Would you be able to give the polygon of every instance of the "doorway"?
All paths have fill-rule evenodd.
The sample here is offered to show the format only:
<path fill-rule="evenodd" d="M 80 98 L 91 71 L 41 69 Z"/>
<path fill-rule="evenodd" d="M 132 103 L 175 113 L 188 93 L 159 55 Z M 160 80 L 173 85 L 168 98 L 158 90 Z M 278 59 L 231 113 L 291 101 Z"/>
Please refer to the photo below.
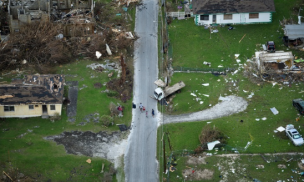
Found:
<path fill-rule="evenodd" d="M 45 114 L 47 113 L 47 105 L 42 105 L 42 113 Z"/>
<path fill-rule="evenodd" d="M 216 15 L 213 15 L 213 23 L 216 23 Z"/>

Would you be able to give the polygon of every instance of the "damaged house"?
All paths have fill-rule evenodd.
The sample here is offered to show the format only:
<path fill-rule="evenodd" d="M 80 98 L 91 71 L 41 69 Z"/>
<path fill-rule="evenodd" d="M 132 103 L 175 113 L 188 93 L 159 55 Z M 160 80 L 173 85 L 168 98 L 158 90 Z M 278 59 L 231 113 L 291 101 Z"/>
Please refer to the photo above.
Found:
<path fill-rule="evenodd" d="M 299 22 L 301 23 L 299 24 L 285 25 L 285 28 L 283 28 L 284 32 L 284 36 L 285 35 L 283 39 L 284 43 L 285 46 L 290 47 L 302 49 L 304 48 L 304 23 Z"/>
<path fill-rule="evenodd" d="M 53 20 L 58 23 L 62 23 L 63 32 L 62 32 L 64 36 L 80 36 L 88 34 L 92 34 L 94 32 L 93 25 L 94 20 L 93 16 L 93 12 L 94 4 L 93 0 L 86 0 L 82 1 L 72 0 L 56 0 L 52 1 L 48 0 L 24 0 L 20 1 L 16 0 L 9 0 L 8 7 L 7 6 L 9 17 L 9 28 L 11 33 L 15 32 L 19 32 L 21 26 L 26 23 L 31 23 L 35 21 L 48 21 Z"/>
<path fill-rule="evenodd" d="M 261 74 L 262 73 L 271 73 L 269 72 L 276 73 L 284 73 L 285 71 L 289 71 L 293 69 L 294 65 L 294 57 L 292 54 L 292 52 L 277 51 L 274 53 L 269 53 L 265 51 L 255 52 L 255 57 L 256 63 Z"/>
<path fill-rule="evenodd" d="M 9 0 L 8 6 L 9 22 L 9 28 L 11 33 L 15 32 L 19 32 L 20 28 L 23 24 L 30 23 L 36 21 L 49 21 L 50 13 L 51 9 L 50 8 L 50 1 L 48 0 L 36 0 L 38 1 L 29 0 L 25 1 Z"/>
<path fill-rule="evenodd" d="M 260 23 L 268 23 L 272 22 L 272 14 L 275 10 L 274 0 L 193 0 L 192 3 L 194 19 L 196 25 L 224 24 L 239 24 Z"/>
<path fill-rule="evenodd" d="M 15 80 L 10 84 L 0 85 L 0 118 L 19 117 L 17 118 L 36 117 L 42 116 L 44 118 L 51 116 L 57 116 L 61 115 L 63 98 L 64 88 L 64 79 L 63 75 L 28 75 L 22 80 Z"/>

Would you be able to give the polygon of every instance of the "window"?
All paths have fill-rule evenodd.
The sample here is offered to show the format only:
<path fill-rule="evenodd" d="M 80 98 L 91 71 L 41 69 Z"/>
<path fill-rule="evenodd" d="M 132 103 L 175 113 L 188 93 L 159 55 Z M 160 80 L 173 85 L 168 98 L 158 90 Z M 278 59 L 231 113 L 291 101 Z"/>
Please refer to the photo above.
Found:
<path fill-rule="evenodd" d="M 34 109 L 34 105 L 29 105 L 29 109 L 32 110 Z"/>
<path fill-rule="evenodd" d="M 224 14 L 224 20 L 232 20 L 232 14 Z"/>
<path fill-rule="evenodd" d="M 14 111 L 14 106 L 4 106 L 4 112 L 7 112 Z"/>
<path fill-rule="evenodd" d="M 258 19 L 259 17 L 259 13 L 249 13 L 249 19 Z"/>
<path fill-rule="evenodd" d="M 200 20 L 209 20 L 209 15 L 200 15 Z"/>
<path fill-rule="evenodd" d="M 35 105 L 35 107 L 38 107 L 38 105 Z"/>
<path fill-rule="evenodd" d="M 55 105 L 50 105 L 50 110 L 55 110 Z"/>

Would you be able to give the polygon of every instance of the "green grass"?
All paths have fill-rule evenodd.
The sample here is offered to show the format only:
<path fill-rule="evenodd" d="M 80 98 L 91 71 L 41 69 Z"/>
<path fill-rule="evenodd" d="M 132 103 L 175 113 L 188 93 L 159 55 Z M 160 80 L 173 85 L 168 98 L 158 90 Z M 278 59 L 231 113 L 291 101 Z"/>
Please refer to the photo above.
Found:
<path fill-rule="evenodd" d="M 93 61 L 85 60 L 87 61 L 77 61 L 76 63 L 65 65 L 59 69 L 59 73 L 74 75 L 77 75 L 77 77 L 66 77 L 66 80 L 69 81 L 75 80 L 79 81 L 79 88 L 83 87 L 83 85 L 89 86 L 86 88 L 84 88 L 78 92 L 76 124 L 83 122 L 83 118 L 89 114 L 98 113 L 102 116 L 103 115 L 110 115 L 109 104 L 112 102 L 116 104 L 118 103 L 125 107 L 124 113 L 124 117 L 115 117 L 114 121 L 116 125 L 117 124 L 123 124 L 130 125 L 132 115 L 131 100 L 130 100 L 125 103 L 123 103 L 119 100 L 112 97 L 108 97 L 106 93 L 102 93 L 100 92 L 106 90 L 106 86 L 103 86 L 99 89 L 94 88 L 94 84 L 98 82 L 102 84 L 109 81 L 117 76 L 117 72 L 114 72 L 113 76 L 109 79 L 108 76 L 109 72 L 96 72 L 90 68 L 86 68 L 86 66 L 97 62 Z M 98 126 L 91 125 L 82 126 L 84 130 L 93 130 L 94 132 L 99 131 L 105 129 Z M 108 130 L 117 130 L 119 127 L 109 127 Z M 91 78 L 92 75 L 95 78 Z M 79 126 L 76 127 L 79 128 Z"/>
<path fill-rule="evenodd" d="M 275 0 L 276 11 L 273 15 L 273 22 L 268 24 L 233 25 L 236 29 L 228 31 L 227 27 L 218 27 L 219 32 L 217 33 L 210 34 L 208 28 L 207 30 L 202 26 L 196 26 L 192 18 L 184 20 L 174 20 L 169 26 L 169 34 L 170 42 L 173 48 L 173 66 L 178 66 L 194 68 L 203 68 L 208 66 L 203 64 L 204 61 L 211 62 L 211 67 L 216 68 L 220 65 L 227 67 L 234 67 L 237 65 L 233 54 L 240 54 L 240 60 L 244 63 L 247 59 L 252 57 L 257 49 L 261 51 L 261 44 L 265 44 L 269 40 L 275 41 L 276 45 L 276 50 L 288 50 L 283 44 L 281 39 L 284 35 L 282 28 L 278 22 L 283 20 L 283 17 L 288 18 L 292 17 L 297 22 L 297 12 L 290 10 L 301 1 L 297 0 L 286 1 L 288 0 Z M 304 51 L 293 51 L 294 55 L 304 58 Z M 245 36 L 239 44 L 239 42 L 244 35 Z"/>
<path fill-rule="evenodd" d="M 189 87 L 186 86 L 173 100 L 174 104 L 178 104 L 175 108 L 177 113 L 185 113 L 191 110 L 194 111 L 202 110 L 200 107 L 208 107 L 211 102 L 213 106 L 217 101 L 220 92 L 223 96 L 225 93 L 243 97 L 247 99 L 249 104 L 247 108 L 244 112 L 239 113 L 229 116 L 213 120 L 212 121 L 211 125 L 217 127 L 229 137 L 228 144 L 234 147 L 245 147 L 248 141 L 251 141 L 250 134 L 254 140 L 252 147 L 251 145 L 246 152 L 269 152 L 280 151 L 284 152 L 295 151 L 300 151 L 302 147 L 296 147 L 287 145 L 289 141 L 284 135 L 274 134 L 273 130 L 280 126 L 285 126 L 288 124 L 295 124 L 296 128 L 304 126 L 300 124 L 304 119 L 301 115 L 301 122 L 295 122 L 296 117 L 298 117 L 298 112 L 292 105 L 292 99 L 304 97 L 302 91 L 304 87 L 303 83 L 295 84 L 290 87 L 265 83 L 259 86 L 255 84 L 249 84 L 249 81 L 240 74 L 238 74 L 233 77 L 234 80 L 239 80 L 238 86 L 239 88 L 237 92 L 231 88 L 232 92 L 227 91 L 230 87 L 226 85 L 225 81 L 220 81 L 220 83 L 214 82 L 205 89 L 212 89 L 205 93 L 211 96 L 201 105 L 197 102 L 193 100 L 193 96 L 190 95 L 191 88 L 196 86 L 201 87 L 201 82 L 198 81 L 197 85 Z M 207 120 L 201 122 L 197 122 L 174 124 L 165 125 L 163 130 L 168 130 L 171 134 L 172 145 L 177 150 L 186 149 L 193 150 L 198 146 L 199 142 L 198 137 L 202 129 L 206 124 Z M 199 79 L 201 75 L 205 76 L 210 79 L 210 75 L 202 74 L 194 75 L 191 80 Z M 216 86 L 223 87 L 220 91 L 216 92 L 213 87 L 212 84 L 224 84 Z M 274 115 L 269 109 L 275 106 L 279 113 L 278 115 Z M 187 73 L 178 73 L 185 78 L 191 74 L 187 75 Z M 252 99 L 247 98 L 252 91 L 254 95 Z M 203 87 L 197 92 L 203 92 L 205 87 Z M 265 121 L 262 120 L 263 116 L 267 118 Z M 224 79 L 222 78 L 213 76 L 217 79 Z M 244 123 L 240 123 L 240 119 L 244 121 Z M 299 132 L 303 134 L 301 127 Z M 182 99 L 187 100 L 182 103 Z M 192 107 L 187 110 L 187 106 Z M 249 91 L 246 93 L 242 90 Z M 258 121 L 255 119 L 261 119 Z M 261 145 L 262 147 L 256 146 Z"/>
<path fill-rule="evenodd" d="M 91 157 L 82 156 L 78 156 L 67 154 L 63 145 L 57 145 L 55 142 L 42 139 L 47 136 L 58 135 L 65 131 L 90 131 L 94 132 L 103 131 L 116 131 L 120 129 L 115 125 L 107 128 L 103 127 L 101 123 L 96 123 L 92 122 L 88 123 L 84 126 L 76 126 L 81 122 L 86 122 L 82 119 L 89 114 L 98 113 L 101 115 L 110 115 L 109 102 L 119 103 L 125 107 L 124 115 L 122 118 L 114 117 L 114 124 L 123 124 L 130 125 L 132 115 L 131 112 L 131 100 L 124 103 L 117 99 L 108 96 L 100 91 L 107 89 L 104 85 L 99 89 L 94 88 L 94 83 L 99 82 L 102 84 L 116 77 L 117 73 L 114 74 L 112 78 L 108 78 L 107 72 L 96 72 L 85 66 L 97 61 L 81 60 L 71 64 L 63 65 L 57 70 L 59 74 L 77 75 L 77 77 L 66 77 L 66 81 L 78 80 L 80 89 L 84 84 L 88 87 L 78 91 L 77 115 L 74 123 L 67 121 L 66 108 L 64 107 L 62 113 L 61 120 L 53 122 L 47 119 L 42 119 L 39 117 L 24 119 L 13 118 L 2 120 L 0 124 L 1 129 L 9 128 L 9 131 L 1 131 L 0 136 L 0 141 L 1 145 L 0 152 L 0 160 L 1 165 L 7 164 L 3 170 L 7 171 L 9 166 L 7 165 L 10 161 L 13 167 L 19 169 L 19 171 L 33 178 L 37 178 L 40 181 L 45 181 L 49 179 L 53 181 L 66 181 L 70 179 L 73 181 L 102 181 L 104 175 L 100 173 L 102 163 L 105 163 L 105 171 L 109 170 L 111 163 L 105 159 L 97 158 L 92 158 L 92 164 L 84 162 Z M 21 134 L 28 133 L 23 138 L 18 138 Z M 7 77 L 14 77 L 18 75 L 7 75 Z M 34 130 L 29 134 L 28 129 Z M 90 77 L 95 75 L 95 79 Z M 39 128 L 34 128 L 34 126 L 39 126 Z M 74 174 L 74 169 L 78 172 Z"/>
<path fill-rule="evenodd" d="M 164 125 L 158 129 L 158 157 L 160 161 L 160 175 L 163 177 L 161 146 L 162 131 L 169 132 L 170 142 L 174 151 L 184 150 L 182 149 L 193 150 L 200 146 L 199 137 L 203 127 L 209 122 L 211 126 L 215 126 L 227 136 L 229 137 L 228 142 L 227 153 L 231 152 L 232 147 L 236 148 L 242 153 L 263 153 L 286 152 L 302 152 L 304 147 L 297 147 L 293 146 L 290 140 L 286 137 L 284 132 L 280 133 L 274 133 L 275 129 L 280 126 L 284 127 L 288 124 L 294 124 L 300 133 L 303 134 L 302 126 L 303 116 L 299 122 L 294 121 L 299 114 L 292 105 L 292 99 L 304 97 L 304 93 L 300 92 L 304 89 L 303 83 L 293 83 L 290 87 L 282 85 L 272 85 L 271 83 L 265 82 L 258 84 L 253 83 L 249 80 L 239 71 L 236 75 L 216 76 L 211 74 L 195 73 L 174 73 L 171 84 L 173 84 L 181 80 L 185 82 L 186 86 L 174 97 L 172 102 L 173 108 L 171 112 L 165 111 L 169 114 L 184 114 L 203 110 L 218 103 L 219 96 L 232 95 L 236 95 L 245 98 L 249 104 L 246 111 L 210 121 L 203 121 L 173 124 Z M 279 20 L 292 17 L 297 22 L 297 12 L 291 9 L 299 4 L 300 0 L 283 1 L 275 0 L 276 11 L 273 15 L 273 22 L 269 24 L 236 25 L 234 30 L 228 32 L 227 27 L 218 27 L 219 33 L 210 34 L 209 31 L 200 26 L 195 25 L 193 19 L 183 20 L 174 20 L 169 26 L 169 34 L 170 42 L 173 48 L 173 66 L 178 66 L 194 68 L 209 68 L 209 66 L 203 64 L 204 61 L 211 62 L 211 68 L 216 68 L 220 65 L 224 67 L 238 67 L 234 54 L 240 54 L 239 58 L 243 64 L 254 55 L 255 51 L 261 50 L 261 44 L 265 44 L 269 40 L 275 41 L 277 50 L 291 51 L 284 46 L 281 39 L 283 32 L 282 28 L 279 24 Z M 258 157 L 250 162 L 248 157 L 237 163 L 242 163 L 247 166 L 248 170 L 247 175 L 262 181 L 267 181 L 285 179 L 294 174 L 290 172 L 278 175 L 280 170 L 275 167 L 277 163 L 266 164 Z M 200 167 L 215 170 L 214 178 L 209 181 L 219 181 L 220 171 L 214 165 L 220 160 L 215 157 L 211 157 L 208 166 L 202 166 Z M 182 176 L 182 170 L 185 169 L 185 158 L 180 158 L 178 170 L 170 175 L 170 181 L 177 181 L 176 175 Z M 257 170 L 251 165 L 252 161 L 263 164 L 268 167 L 263 170 Z M 236 181 L 245 177 L 241 175 L 231 176 L 228 181 Z M 194 93 L 205 103 L 201 104 L 196 101 L 189 93 Z M 294 55 L 300 57 L 304 57 L 304 52 L 292 50 Z M 274 115 L 269 109 L 274 106 L 279 111 L 279 115 Z M 166 156 L 169 156 L 170 152 L 167 139 L 166 142 Z M 252 143 L 245 151 L 244 148 L 250 140 Z M 254 95 L 251 99 L 246 97 L 253 91 Z M 295 168 L 297 163 L 294 160 L 291 165 Z M 198 95 L 197 93 L 206 94 L 210 97 Z M 206 87 L 201 83 L 209 83 L 210 85 Z M 239 44 L 239 42 L 246 33 L 246 35 Z M 237 83 L 233 86 L 232 80 Z M 263 116 L 268 119 L 262 120 Z M 242 124 L 240 120 L 244 121 Z"/>
<path fill-rule="evenodd" d="M 177 94 L 176 93 L 172 103 L 173 107 L 172 111 L 166 113 L 175 114 L 179 114 L 202 110 L 209 108 L 210 103 L 212 106 L 218 103 L 218 99 L 221 94 L 223 97 L 226 90 L 226 86 L 225 81 L 223 76 L 215 76 L 211 74 L 191 73 L 175 73 L 171 78 L 172 85 L 180 81 L 184 82 L 186 86 L 182 88 L 180 93 Z M 194 96 L 189 94 L 193 93 L 201 99 L 201 100 L 197 101 Z M 206 83 L 209 83 L 209 86 L 202 86 Z M 209 97 L 204 95 L 202 94 L 209 95 Z M 202 104 L 199 103 L 202 101 Z"/>
<path fill-rule="evenodd" d="M 160 142 L 162 130 L 170 132 L 170 142 L 174 151 L 186 149 L 193 150 L 200 145 L 199 136 L 204 126 L 209 122 L 212 127 L 215 126 L 227 136 L 229 137 L 228 142 L 228 148 L 238 148 L 240 153 L 263 153 L 286 152 L 302 152 L 304 147 L 297 147 L 293 146 L 290 140 L 286 137 L 284 132 L 280 133 L 274 133 L 274 130 L 280 126 L 284 127 L 288 124 L 293 124 L 303 136 L 303 123 L 304 118 L 303 115 L 298 123 L 295 118 L 298 117 L 298 112 L 292 105 L 292 99 L 297 98 L 303 98 L 303 93 L 304 87 L 303 83 L 294 84 L 290 87 L 279 85 L 274 86 L 269 83 L 264 83 L 260 85 L 252 84 L 241 74 L 237 74 L 231 77 L 235 80 L 239 80 L 237 85 L 239 88 L 237 92 L 233 88 L 231 93 L 228 90 L 233 87 L 224 81 L 225 77 L 216 77 L 210 74 L 201 74 L 191 75 L 192 73 L 178 73 L 173 76 L 174 81 L 176 75 L 181 78 L 185 78 L 187 86 L 173 99 L 173 105 L 180 103 L 174 107 L 176 113 L 188 113 L 190 110 L 195 111 L 202 110 L 199 107 L 208 107 L 209 103 L 216 102 L 219 94 L 234 94 L 246 98 L 249 104 L 247 108 L 244 112 L 239 113 L 213 120 L 163 125 L 165 126 L 158 128 L 158 146 L 161 146 Z M 203 92 L 205 88 L 210 90 L 205 94 L 210 94 L 209 101 L 206 100 L 202 106 L 200 106 L 198 102 L 194 101 L 190 93 L 193 87 L 201 87 L 198 92 Z M 209 79 L 214 77 L 222 80 L 218 83 L 216 81 L 209 84 L 222 84 L 224 85 L 216 85 L 223 88 L 217 92 L 211 88 L 201 86 L 201 81 L 192 82 L 190 81 L 202 78 Z M 279 111 L 279 115 L 274 115 L 269 109 L 274 106 Z M 246 144 L 252 140 L 252 144 L 245 150 L 243 150 Z M 248 100 L 247 96 L 252 92 L 254 92 L 253 98 Z M 169 151 L 168 145 L 165 151 Z M 263 116 L 268 119 L 262 120 Z M 183 102 L 182 99 L 189 100 Z M 192 108 L 187 109 L 187 105 Z M 248 91 L 246 94 L 243 90 Z M 189 106 L 186 102 L 190 102 Z M 191 86 L 187 80 L 192 84 Z M 261 120 L 256 121 L 257 118 Z M 242 124 L 240 120 L 244 121 Z M 229 80 L 228 76 L 226 79 Z"/>
<path fill-rule="evenodd" d="M 242 156 L 235 158 L 227 157 L 223 157 L 213 156 L 205 158 L 206 164 L 191 164 L 187 163 L 188 157 L 183 157 L 176 155 L 177 162 L 176 171 L 170 173 L 169 181 L 182 181 L 180 177 L 183 177 L 183 171 L 190 168 L 190 169 L 195 171 L 194 174 L 199 170 L 207 169 L 213 171 L 212 179 L 208 180 L 192 180 L 193 182 L 206 181 L 218 181 L 222 180 L 231 181 L 237 181 L 241 180 L 248 181 L 253 181 L 253 179 L 257 179 L 261 181 L 273 181 L 284 180 L 289 179 L 291 182 L 291 176 L 295 179 L 300 181 L 304 178 L 298 174 L 291 171 L 294 170 L 300 171 L 297 162 L 301 157 L 300 155 L 292 156 L 295 159 L 287 164 L 282 158 L 290 159 L 292 157 L 287 155 L 277 156 L 265 156 L 267 160 L 272 161 L 269 163 L 265 162 L 261 156 Z M 286 169 L 282 169 L 278 168 L 278 164 L 282 164 L 286 165 Z M 263 165 L 265 168 L 258 168 L 258 165 Z M 167 177 L 168 176 L 162 173 L 163 177 Z M 191 179 L 190 175 L 187 179 Z M 234 169 L 234 172 L 231 171 Z"/>

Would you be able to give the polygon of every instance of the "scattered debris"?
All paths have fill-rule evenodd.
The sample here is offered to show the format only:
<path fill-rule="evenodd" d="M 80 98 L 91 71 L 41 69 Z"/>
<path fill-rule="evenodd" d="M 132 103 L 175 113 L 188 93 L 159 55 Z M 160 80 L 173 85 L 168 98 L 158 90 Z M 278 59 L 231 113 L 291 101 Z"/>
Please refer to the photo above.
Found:
<path fill-rule="evenodd" d="M 108 54 L 108 55 L 112 55 L 112 53 L 109 46 L 108 45 L 107 43 L 106 46 L 106 50 Z"/>
<path fill-rule="evenodd" d="M 274 115 L 277 115 L 279 113 L 275 107 L 271 108 L 270 109 Z"/>
<path fill-rule="evenodd" d="M 246 151 L 247 149 L 252 143 L 253 142 L 247 142 L 246 146 L 244 148 Z"/>
<path fill-rule="evenodd" d="M 87 159 L 86 161 L 87 163 L 91 163 L 91 159 Z"/>
<path fill-rule="evenodd" d="M 163 82 L 160 78 L 158 81 L 157 79 L 154 83 L 158 86 L 161 87 L 165 87 L 166 86 L 165 82 Z"/>
<path fill-rule="evenodd" d="M 281 126 L 276 129 L 276 130 L 280 132 L 285 131 L 285 128 Z"/>
<path fill-rule="evenodd" d="M 215 146 L 216 145 L 220 143 L 220 141 L 215 141 L 207 143 L 208 149 L 209 150 L 213 150 L 213 149 Z"/>
<path fill-rule="evenodd" d="M 96 56 L 98 60 L 102 55 L 99 51 L 96 51 Z"/>

